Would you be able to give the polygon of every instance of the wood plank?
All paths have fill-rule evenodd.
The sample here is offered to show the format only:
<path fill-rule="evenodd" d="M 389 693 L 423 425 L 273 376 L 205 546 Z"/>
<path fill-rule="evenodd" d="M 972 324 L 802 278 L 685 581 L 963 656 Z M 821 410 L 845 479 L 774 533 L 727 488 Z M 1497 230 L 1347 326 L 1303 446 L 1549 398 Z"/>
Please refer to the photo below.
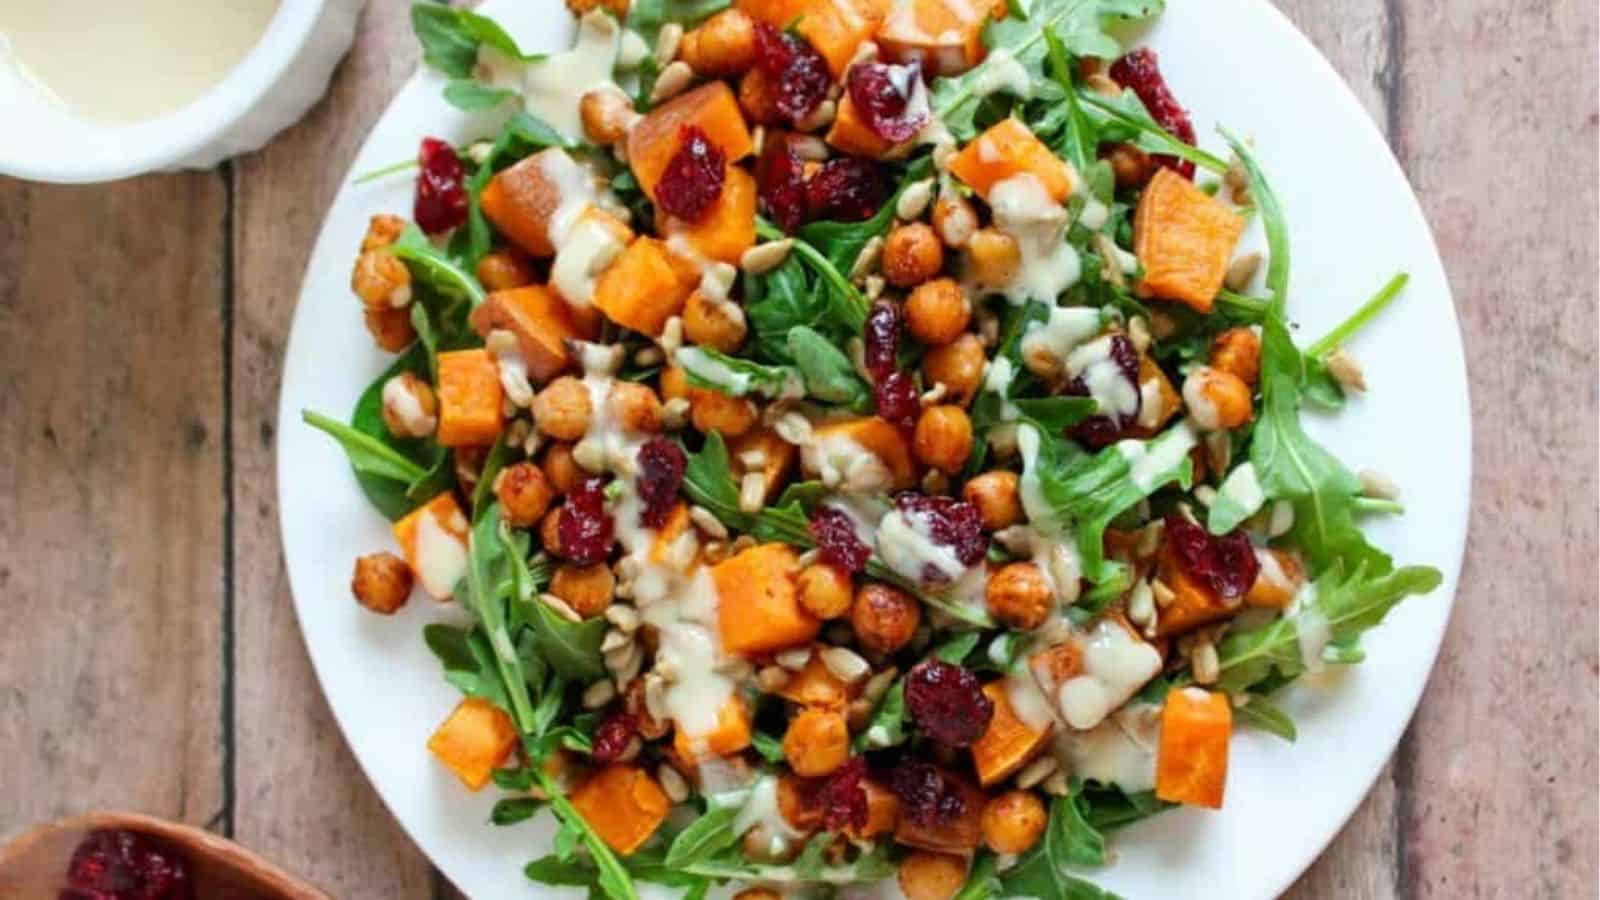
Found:
<path fill-rule="evenodd" d="M 132 808 L 204 826 L 223 810 L 223 543 L 224 502 L 222 358 L 225 185 L 214 173 L 147 177 L 99 187 L 42 186 L 0 178 L 0 414 L 0 492 L 8 506 L 0 521 L 0 584 L 6 612 L 5 651 L 0 654 L 0 757 L 4 762 L 0 842 L 34 822 L 95 808 Z"/>
<path fill-rule="evenodd" d="M 237 838 L 341 896 L 417 900 L 435 895 L 433 870 L 387 811 L 355 762 L 318 688 L 294 617 L 278 540 L 273 446 L 282 358 L 299 281 L 328 203 L 358 145 L 416 60 L 404 3 L 374 3 L 366 7 L 354 49 L 338 71 L 330 94 L 304 121 L 261 152 L 236 162 L 236 317 L 233 439 L 235 448 L 237 596 Z"/>
<path fill-rule="evenodd" d="M 1411 798 L 1402 811 L 1404 893 L 1416 897 L 1592 897 L 1597 883 L 1596 859 L 1597 627 L 1596 241 L 1597 165 L 1596 6 L 1587 0 L 1462 0 L 1451 4 L 1403 3 L 1403 67 L 1396 100 L 1399 153 L 1422 199 L 1447 263 L 1465 336 L 1474 411 L 1475 482 L 1469 547 L 1451 629 L 1398 770 L 1402 788 Z"/>

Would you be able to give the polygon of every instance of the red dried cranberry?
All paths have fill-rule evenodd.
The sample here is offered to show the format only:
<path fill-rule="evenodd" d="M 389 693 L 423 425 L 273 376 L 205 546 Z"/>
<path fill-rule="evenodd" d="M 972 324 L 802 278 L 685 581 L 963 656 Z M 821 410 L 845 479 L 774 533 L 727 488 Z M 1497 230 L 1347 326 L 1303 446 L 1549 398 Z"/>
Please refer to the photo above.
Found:
<path fill-rule="evenodd" d="M 1100 449 L 1116 441 L 1125 428 L 1137 421 L 1142 404 L 1139 376 L 1140 364 L 1138 353 L 1129 339 L 1124 334 L 1115 334 L 1109 338 L 1109 356 L 1122 376 L 1132 388 L 1134 408 L 1114 414 L 1102 414 L 1089 417 L 1068 431 L 1069 436 L 1093 449 Z M 1065 394 L 1089 397 L 1091 393 L 1082 375 L 1071 378 L 1066 384 Z"/>
<path fill-rule="evenodd" d="M 914 823 L 924 828 L 935 827 L 961 816 L 966 810 L 966 799 L 959 783 L 934 765 L 920 760 L 904 758 L 886 774 L 885 785 L 901 801 L 901 814 Z"/>
<path fill-rule="evenodd" d="M 1156 52 L 1148 48 L 1141 48 L 1128 54 L 1113 64 L 1109 76 L 1119 84 L 1133 90 L 1156 122 L 1165 130 L 1186 144 L 1194 145 L 1196 141 L 1195 131 L 1187 112 L 1174 97 L 1159 69 Z M 1196 166 L 1191 162 L 1170 156 L 1155 156 L 1155 161 L 1192 180 Z"/>
<path fill-rule="evenodd" d="M 75 850 L 67 872 L 67 888 L 60 893 L 61 900 L 192 900 L 195 894 L 187 862 L 180 854 L 156 839 L 124 830 L 99 830 L 90 833 Z"/>
<path fill-rule="evenodd" d="M 988 541 L 983 532 L 981 518 L 975 506 L 967 502 L 944 496 L 929 496 L 912 492 L 906 492 L 895 496 L 895 503 L 900 512 L 916 524 L 920 519 L 934 542 L 950 547 L 963 565 L 972 566 L 982 560 L 988 551 Z"/>
<path fill-rule="evenodd" d="M 618 712 L 611 715 L 597 727 L 591 742 L 591 757 L 598 762 L 611 762 L 620 758 L 637 732 L 637 723 L 633 716 L 622 712 Z"/>
<path fill-rule="evenodd" d="M 773 136 L 768 139 L 757 167 L 758 196 L 767 215 L 781 228 L 787 232 L 792 232 L 806 222 L 806 182 L 803 162 L 786 140 Z"/>
<path fill-rule="evenodd" d="M 836 833 L 847 827 L 859 829 L 866 825 L 868 818 L 868 800 L 866 791 L 862 783 L 866 773 L 866 761 L 858 756 L 849 760 L 823 783 L 816 796 L 816 802 L 821 808 L 823 829 Z"/>
<path fill-rule="evenodd" d="M 464 224 L 468 214 L 464 167 L 454 148 L 444 141 L 429 137 L 422 140 L 418 158 L 420 169 L 416 182 L 414 201 L 414 219 L 422 230 L 429 234 L 439 234 Z"/>
<path fill-rule="evenodd" d="M 951 747 L 966 747 L 978 740 L 986 732 L 994 713 L 994 703 L 982 693 L 982 686 L 977 676 L 963 667 L 931 658 L 919 664 L 908 673 L 905 688 L 906 705 L 913 719 L 921 730 L 940 743 Z"/>
<path fill-rule="evenodd" d="M 920 64 L 894 65 L 873 62 L 857 64 L 850 69 L 847 86 L 851 102 L 868 128 L 884 140 L 897 143 L 908 140 L 919 132 L 929 119 L 929 110 L 925 96 L 917 97 L 923 91 Z"/>
<path fill-rule="evenodd" d="M 614 526 L 612 518 L 604 507 L 605 478 L 593 477 L 584 480 L 568 495 L 557 522 L 561 554 L 574 562 L 585 565 L 603 561 L 609 553 L 614 540 Z"/>
<path fill-rule="evenodd" d="M 881 380 L 894 371 L 903 327 L 902 307 L 887 301 L 878 301 L 870 310 L 864 326 L 864 359 L 865 367 L 875 380 Z"/>
<path fill-rule="evenodd" d="M 828 506 L 820 506 L 813 512 L 807 529 L 817 543 L 822 561 L 853 574 L 863 570 L 871 554 L 871 549 L 860 539 L 850 516 L 839 508 Z"/>
<path fill-rule="evenodd" d="M 826 61 L 805 39 L 779 30 L 764 23 L 757 23 L 756 28 L 757 65 L 766 74 L 772 77 L 777 87 L 776 109 L 792 123 L 798 123 L 815 111 L 825 98 L 833 80 Z"/>
<path fill-rule="evenodd" d="M 678 149 L 668 162 L 655 189 L 655 200 L 663 211 L 682 220 L 693 222 L 702 219 L 720 196 L 726 175 L 726 161 L 723 151 L 711 142 L 703 130 L 694 124 L 681 127 Z"/>
<path fill-rule="evenodd" d="M 913 377 L 908 372 L 896 370 L 891 372 L 874 386 L 874 396 L 877 408 L 877 413 L 880 417 L 902 429 L 914 428 L 920 409 L 920 400 Z"/>
<path fill-rule="evenodd" d="M 825 161 L 807 183 L 807 208 L 811 218 L 823 218 L 841 221 L 862 221 L 870 218 L 881 209 L 888 196 L 888 186 L 881 167 L 873 161 L 858 157 L 836 157 Z"/>
<path fill-rule="evenodd" d="M 1230 599 L 1243 596 L 1255 582 L 1260 570 L 1260 562 L 1248 538 L 1239 529 L 1222 536 L 1211 535 L 1207 529 L 1179 514 L 1169 514 L 1165 521 L 1165 539 L 1170 544 L 1179 567 L 1192 578 L 1205 584 L 1221 598 Z"/>
<path fill-rule="evenodd" d="M 681 447 L 674 441 L 659 437 L 650 440 L 641 447 L 637 458 L 641 470 L 635 484 L 644 507 L 641 519 L 644 525 L 651 528 L 663 527 L 676 502 L 686 468 L 686 457 Z"/>

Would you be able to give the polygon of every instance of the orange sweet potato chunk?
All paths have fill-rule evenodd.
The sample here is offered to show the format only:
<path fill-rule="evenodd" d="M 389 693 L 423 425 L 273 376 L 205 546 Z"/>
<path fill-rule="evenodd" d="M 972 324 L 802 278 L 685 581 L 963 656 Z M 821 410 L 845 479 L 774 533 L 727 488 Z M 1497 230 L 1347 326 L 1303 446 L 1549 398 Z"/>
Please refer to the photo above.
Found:
<path fill-rule="evenodd" d="M 669 238 L 669 246 L 677 246 L 677 240 L 682 240 L 693 253 L 708 259 L 737 265 L 745 251 L 754 245 L 757 190 L 754 178 L 743 169 L 729 163 L 722 191 L 717 200 L 698 222 L 687 222 L 657 211 L 658 231 Z"/>
<path fill-rule="evenodd" d="M 1177 562 L 1175 552 L 1170 544 L 1164 544 L 1159 556 L 1158 576 L 1173 592 L 1174 598 L 1168 607 L 1162 610 L 1157 622 L 1156 634 L 1159 638 L 1182 633 L 1227 617 L 1235 610 L 1207 585 L 1189 576 Z"/>
<path fill-rule="evenodd" d="M 572 308 L 553 291 L 543 286 L 531 285 L 490 293 L 483 304 L 472 312 L 471 321 L 476 331 L 485 337 L 491 330 L 502 329 L 515 334 L 532 383 L 542 384 L 567 368 L 573 362 L 565 343 L 568 339 L 592 340 L 598 336 L 598 323 L 593 314 L 583 315 Z"/>
<path fill-rule="evenodd" d="M 1009 700 L 1008 692 L 1004 681 L 994 681 L 984 686 L 983 692 L 994 704 L 994 713 L 988 729 L 971 747 L 975 768 L 982 786 L 988 787 L 1008 778 L 1032 760 L 1047 743 L 1051 729 L 1035 730 L 1017 716 Z"/>
<path fill-rule="evenodd" d="M 730 696 L 719 712 L 716 726 L 709 733 L 697 735 L 686 734 L 680 727 L 674 734 L 674 751 L 679 759 L 687 761 L 732 755 L 745 749 L 751 742 L 750 712 L 746 703 L 738 695 Z"/>
<path fill-rule="evenodd" d="M 1161 730 L 1157 759 L 1156 795 L 1160 800 L 1217 809 L 1222 807 L 1226 781 L 1231 731 L 1231 706 L 1226 695 L 1189 687 L 1171 691 L 1167 694 L 1161 716 Z"/>
<path fill-rule="evenodd" d="M 680 501 L 670 510 L 662 527 L 658 529 L 650 549 L 650 560 L 654 563 L 661 563 L 669 557 L 674 544 L 682 534 L 689 529 L 691 520 L 688 505 Z"/>
<path fill-rule="evenodd" d="M 1204 314 L 1210 311 L 1222 284 L 1236 245 L 1247 223 L 1238 213 L 1170 169 L 1159 168 L 1141 196 L 1134 217 L 1134 251 L 1144 268 L 1144 276 L 1135 287 L 1144 295 L 1185 304 Z"/>
<path fill-rule="evenodd" d="M 551 234 L 552 220 L 565 203 L 584 204 L 592 193 L 587 172 L 560 148 L 547 148 L 528 157 L 495 175 L 480 194 L 480 205 L 487 219 L 513 243 L 535 257 L 550 257 L 556 252 L 556 236 Z"/>
<path fill-rule="evenodd" d="M 418 582 L 437 600 L 449 599 L 453 585 L 430 585 L 429 578 L 424 575 L 417 547 L 419 531 L 423 517 L 431 517 L 440 529 L 459 540 L 464 554 L 468 543 L 469 522 L 458 504 L 453 493 L 447 490 L 392 524 L 392 531 L 410 568 L 418 575 Z M 436 589 L 442 589 L 442 593 L 436 593 Z"/>
<path fill-rule="evenodd" d="M 1035 175 L 1055 202 L 1061 203 L 1072 193 L 1076 176 L 1069 164 L 1060 159 L 1016 118 L 1007 118 L 992 126 L 964 147 L 950 162 L 949 170 L 980 195 L 987 198 L 989 191 L 994 184 L 1024 173 Z"/>
<path fill-rule="evenodd" d="M 843 153 L 877 159 L 886 159 L 901 147 L 884 139 L 870 129 L 861 117 L 849 95 L 845 93 L 839 98 L 835 118 L 825 137 L 827 143 Z"/>
<path fill-rule="evenodd" d="M 975 851 L 981 839 L 981 819 L 986 796 L 963 778 L 946 771 L 946 781 L 955 784 L 964 801 L 962 814 L 930 826 L 919 825 L 908 817 L 901 817 L 895 831 L 895 840 L 899 843 L 916 848 L 938 852 L 969 855 Z"/>
<path fill-rule="evenodd" d="M 1281 610 L 1287 607 L 1305 579 L 1305 570 L 1300 560 L 1294 553 L 1274 548 L 1264 551 L 1272 560 L 1262 559 L 1262 566 L 1257 578 L 1245 595 L 1245 603 L 1253 607 Z"/>
<path fill-rule="evenodd" d="M 810 0 L 794 29 L 810 43 L 827 62 L 835 79 L 841 79 L 861 44 L 872 36 L 889 12 L 891 0 Z"/>
<path fill-rule="evenodd" d="M 793 548 L 777 543 L 767 543 L 746 550 L 712 567 L 712 575 L 718 596 L 718 627 L 723 646 L 730 653 L 745 656 L 772 652 L 810 642 L 820 630 L 820 622 L 799 605 L 796 578 L 799 570 L 798 556 Z"/>
<path fill-rule="evenodd" d="M 874 37 L 885 59 L 900 63 L 921 62 L 927 74 L 947 76 L 961 73 L 981 62 L 986 54 L 981 32 L 996 4 L 971 3 L 967 0 L 911 0 L 893 5 Z"/>
<path fill-rule="evenodd" d="M 820 425 L 813 431 L 818 443 L 833 437 L 847 438 L 878 457 L 890 471 L 895 489 L 907 489 L 916 482 L 917 476 L 909 445 L 903 433 L 879 417 L 864 417 Z"/>
<path fill-rule="evenodd" d="M 682 126 L 697 125 L 712 144 L 721 149 L 729 163 L 735 162 L 752 152 L 751 137 L 733 92 L 725 82 L 713 81 L 670 100 L 653 110 L 633 126 L 628 135 L 627 152 L 630 166 L 644 191 L 653 198 L 662 173 L 680 147 Z"/>
<path fill-rule="evenodd" d="M 1147 355 L 1141 353 L 1138 375 L 1141 392 L 1147 384 L 1155 384 L 1158 397 L 1156 418 L 1153 426 L 1135 424 L 1125 429 L 1122 436 L 1141 439 L 1153 439 L 1182 408 L 1181 397 L 1163 370 Z"/>
<path fill-rule="evenodd" d="M 502 409 L 503 392 L 496 365 L 489 353 L 482 349 L 440 352 L 437 362 L 439 417 L 436 439 L 441 446 L 449 447 L 493 445 L 503 426 Z"/>
<path fill-rule="evenodd" d="M 478 791 L 488 783 L 494 770 L 507 758 L 518 738 L 515 725 L 506 713 L 482 698 L 466 698 L 461 701 L 450 715 L 437 729 L 427 743 L 428 750 L 457 776 L 469 790 Z"/>
<path fill-rule="evenodd" d="M 630 244 L 599 277 L 595 291 L 594 304 L 608 319 L 622 326 L 651 337 L 659 336 L 667 320 L 680 313 L 697 280 L 689 266 L 672 254 L 665 243 L 655 238 L 643 237 Z"/>
<path fill-rule="evenodd" d="M 812 0 L 735 0 L 735 7 L 757 21 L 767 24 L 779 29 L 784 29 L 795 23 L 806 11 Z"/>
<path fill-rule="evenodd" d="M 617 853 L 627 855 L 635 851 L 651 837 L 670 812 L 671 802 L 654 778 L 639 767 L 623 764 L 613 764 L 594 773 L 569 795 L 570 801 L 590 827 Z"/>

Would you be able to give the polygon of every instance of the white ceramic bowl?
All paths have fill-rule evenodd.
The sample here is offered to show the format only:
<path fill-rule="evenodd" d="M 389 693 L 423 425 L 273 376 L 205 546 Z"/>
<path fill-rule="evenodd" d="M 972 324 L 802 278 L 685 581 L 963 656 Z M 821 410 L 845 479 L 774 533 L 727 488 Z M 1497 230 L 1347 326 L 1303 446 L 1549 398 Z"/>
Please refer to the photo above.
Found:
<path fill-rule="evenodd" d="M 15 67 L 0 60 L 0 121 L 5 122 L 6 138 L 0 142 L 0 173 L 37 181 L 77 183 L 109 181 L 162 169 L 209 167 L 230 156 L 258 149 L 277 133 L 300 118 L 324 93 L 333 69 L 353 41 L 356 20 L 365 0 L 283 0 L 261 40 L 223 80 L 189 105 L 159 118 L 126 126 L 100 125 L 75 117 L 22 76 Z"/>

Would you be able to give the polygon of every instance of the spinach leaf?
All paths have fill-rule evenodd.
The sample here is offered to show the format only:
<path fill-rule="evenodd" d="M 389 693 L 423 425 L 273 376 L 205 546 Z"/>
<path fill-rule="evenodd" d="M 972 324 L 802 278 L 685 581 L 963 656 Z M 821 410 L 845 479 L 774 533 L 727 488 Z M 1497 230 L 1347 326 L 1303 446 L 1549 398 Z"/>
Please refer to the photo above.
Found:
<path fill-rule="evenodd" d="M 1085 818 L 1081 806 L 1081 785 L 1074 785 L 1070 795 L 1056 798 L 1052 805 L 1046 832 L 1038 844 L 1011 868 L 999 876 L 1004 896 L 1039 898 L 1043 900 L 1115 900 L 1115 895 L 1071 874 L 1068 867 L 1102 866 L 1106 861 L 1104 838 Z"/>
<path fill-rule="evenodd" d="M 783 396 L 797 396 L 803 392 L 798 371 L 786 365 L 766 365 L 726 354 L 716 350 L 702 347 L 686 347 L 679 350 L 674 357 L 678 366 L 683 369 L 691 385 L 737 397 L 755 393 L 768 398 Z"/>
<path fill-rule="evenodd" d="M 531 819 L 544 804 L 541 800 L 531 797 L 511 797 L 499 800 L 492 809 L 490 817 L 491 823 L 498 826 L 505 826 L 519 823 Z"/>
<path fill-rule="evenodd" d="M 499 518 L 497 504 L 490 503 L 483 516 L 497 524 L 496 533 L 511 567 L 518 618 L 527 623 L 532 633 L 532 648 L 559 676 L 573 681 L 586 682 L 605 676 L 601 647 L 607 626 L 602 616 L 573 622 L 559 615 L 537 596 L 539 583 L 537 576 L 527 562 L 527 533 L 514 531 Z"/>
<path fill-rule="evenodd" d="M 999 879 L 994 876 L 997 864 L 994 854 L 981 850 L 974 862 L 965 885 L 951 900 L 988 900 L 1001 895 L 1001 885 Z"/>
<path fill-rule="evenodd" d="M 429 66 L 452 78 L 469 78 L 477 64 L 479 47 L 485 45 L 513 59 L 528 61 L 539 59 L 543 56 L 524 54 L 505 30 L 492 19 L 466 9 L 453 8 L 443 3 L 417 2 L 411 8 L 412 27 L 423 49 L 423 61 Z"/>
<path fill-rule="evenodd" d="M 391 248 L 395 255 L 409 266 L 414 280 L 442 297 L 467 304 L 467 309 L 475 308 L 485 300 L 485 291 L 474 276 L 459 266 L 445 253 L 437 249 L 415 224 L 409 224 Z"/>
<path fill-rule="evenodd" d="M 445 680 L 467 696 L 484 699 L 502 708 L 509 708 L 510 702 L 496 668 L 493 650 L 481 629 L 464 630 L 441 624 L 431 624 L 424 627 L 424 640 L 431 651 L 439 658 L 444 669 Z"/>
<path fill-rule="evenodd" d="M 382 441 L 335 420 L 306 409 L 302 414 L 303 421 L 334 437 L 345 450 L 353 467 L 359 472 L 408 484 L 426 475 L 426 471 Z"/>
<path fill-rule="evenodd" d="M 847 406 L 859 412 L 870 412 L 873 408 L 872 390 L 857 373 L 845 352 L 817 331 L 807 326 L 801 325 L 790 329 L 787 339 L 787 347 L 804 381 L 807 392 L 812 396 L 826 402 Z"/>
<path fill-rule="evenodd" d="M 1236 723 L 1255 727 L 1273 734 L 1289 742 L 1295 742 L 1297 735 L 1295 724 L 1289 715 L 1265 696 L 1258 694 L 1250 694 L 1248 702 L 1243 706 L 1235 707 L 1233 714 Z"/>
<path fill-rule="evenodd" d="M 471 112 L 493 109 L 508 101 L 517 98 L 517 93 L 508 89 L 491 87 L 470 78 L 456 78 L 447 83 L 442 94 L 447 102 L 464 111 Z"/>
<path fill-rule="evenodd" d="M 1102 832 L 1124 827 L 1176 806 L 1177 805 L 1156 798 L 1153 791 L 1127 793 L 1116 787 L 1084 784 L 1079 796 L 1084 809 L 1084 817 L 1090 826 Z"/>
<path fill-rule="evenodd" d="M 542 120 L 519 109 L 501 128 L 483 162 L 477 166 L 465 187 L 468 200 L 468 217 L 466 225 L 455 232 L 450 241 L 450 251 L 466 271 L 476 271 L 477 263 L 491 250 L 492 240 L 491 229 L 482 211 L 480 199 L 482 192 L 497 172 L 539 150 L 554 147 L 571 150 L 575 147 L 568 139 Z M 447 86 L 446 97 L 450 98 L 450 90 Z"/>

